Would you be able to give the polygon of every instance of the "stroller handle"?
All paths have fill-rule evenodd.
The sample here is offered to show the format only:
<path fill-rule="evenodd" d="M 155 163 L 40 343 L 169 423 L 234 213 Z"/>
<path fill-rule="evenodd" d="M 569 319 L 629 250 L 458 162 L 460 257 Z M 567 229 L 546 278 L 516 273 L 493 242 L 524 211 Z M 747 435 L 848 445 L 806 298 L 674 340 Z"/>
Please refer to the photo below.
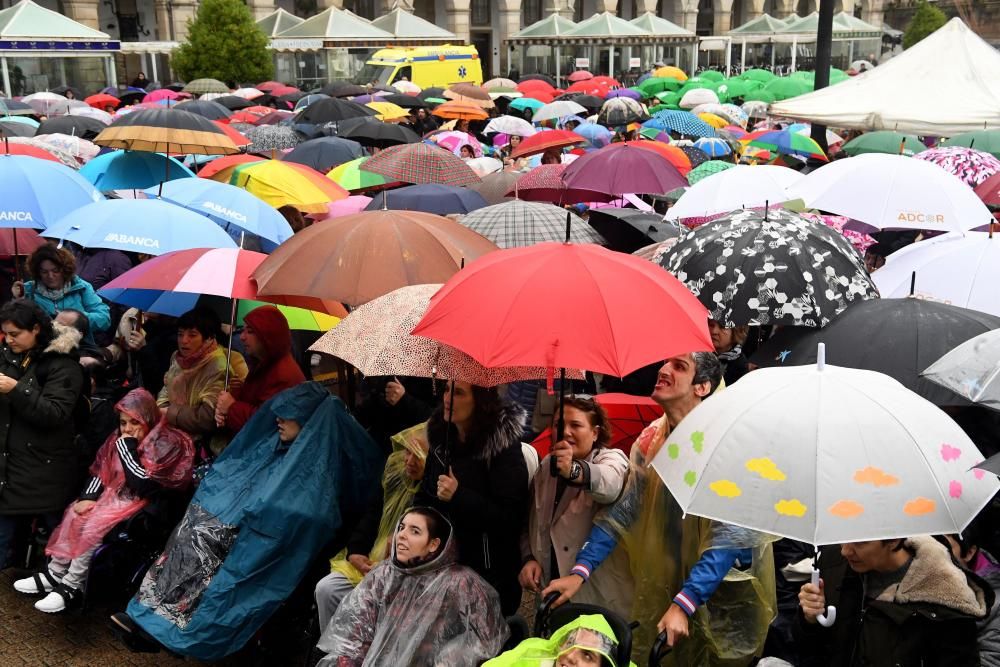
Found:
<path fill-rule="evenodd" d="M 666 632 L 660 632 L 657 636 L 650 650 L 648 658 L 648 667 L 659 667 L 662 658 L 673 650 L 667 643 L 668 638 Z"/>
<path fill-rule="evenodd" d="M 560 593 L 556 592 L 552 592 L 543 599 L 538 608 L 535 618 L 532 636 L 537 637 L 541 637 L 545 628 L 550 613 L 556 600 L 560 597 Z"/>

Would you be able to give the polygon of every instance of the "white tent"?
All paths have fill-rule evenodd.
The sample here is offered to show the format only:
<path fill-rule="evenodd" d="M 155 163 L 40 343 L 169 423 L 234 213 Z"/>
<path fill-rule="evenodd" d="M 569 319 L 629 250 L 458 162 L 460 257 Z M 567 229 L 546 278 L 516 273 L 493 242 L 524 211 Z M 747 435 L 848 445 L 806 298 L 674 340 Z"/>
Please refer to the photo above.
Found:
<path fill-rule="evenodd" d="M 942 28 L 886 63 L 837 86 L 810 93 L 774 104 L 769 114 L 841 128 L 867 130 L 892 130 L 926 136 L 946 136 L 987 128 L 1000 128 L 1000 53 L 972 31 L 957 17 Z"/>

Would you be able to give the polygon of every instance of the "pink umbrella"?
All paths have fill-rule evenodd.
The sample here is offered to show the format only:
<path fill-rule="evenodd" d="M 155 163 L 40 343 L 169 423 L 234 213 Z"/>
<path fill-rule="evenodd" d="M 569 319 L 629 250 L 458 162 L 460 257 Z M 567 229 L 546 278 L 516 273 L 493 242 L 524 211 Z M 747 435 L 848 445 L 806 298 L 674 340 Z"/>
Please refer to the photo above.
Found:
<path fill-rule="evenodd" d="M 810 213 L 801 213 L 802 217 L 811 220 L 820 221 L 842 233 L 852 245 L 860 254 L 864 255 L 868 248 L 875 244 L 876 240 L 868 234 L 864 234 L 850 229 L 845 229 L 845 225 L 852 220 L 845 216 L 830 215 Z"/>
<path fill-rule="evenodd" d="M 594 76 L 591 72 L 584 70 L 579 70 L 574 72 L 567 77 L 570 82 L 576 82 L 588 80 L 594 78 Z"/>
<path fill-rule="evenodd" d="M 145 95 L 142 100 L 143 103 L 151 103 L 158 102 L 162 100 L 177 100 L 181 98 L 180 94 L 172 90 L 163 87 Z"/>
<path fill-rule="evenodd" d="M 372 198 L 362 195 L 352 195 L 347 198 L 332 202 L 327 203 L 327 213 L 309 215 L 308 217 L 317 221 L 349 215 L 363 211 L 372 200 Z"/>
<path fill-rule="evenodd" d="M 466 132 L 454 131 L 447 131 L 434 134 L 429 139 L 434 143 L 444 148 L 461 157 L 461 148 L 466 145 L 470 146 L 474 153 L 475 157 L 482 157 L 483 153 L 481 144 L 476 138 Z"/>
<path fill-rule="evenodd" d="M 929 149 L 918 154 L 913 158 L 934 163 L 956 176 L 971 187 L 975 188 L 995 174 L 1000 172 L 1000 161 L 990 153 L 960 146 L 949 146 Z"/>

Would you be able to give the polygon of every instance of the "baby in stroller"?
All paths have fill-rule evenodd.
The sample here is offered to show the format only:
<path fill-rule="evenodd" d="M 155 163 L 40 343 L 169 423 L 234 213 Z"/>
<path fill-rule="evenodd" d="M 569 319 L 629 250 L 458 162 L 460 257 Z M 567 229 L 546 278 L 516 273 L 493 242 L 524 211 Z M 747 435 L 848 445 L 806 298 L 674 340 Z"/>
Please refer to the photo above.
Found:
<path fill-rule="evenodd" d="M 562 626 L 548 638 L 528 638 L 516 647 L 485 663 L 482 667 L 629 667 L 629 662 L 619 656 L 619 644 L 614 631 L 604 616 L 600 614 L 584 614 Z"/>

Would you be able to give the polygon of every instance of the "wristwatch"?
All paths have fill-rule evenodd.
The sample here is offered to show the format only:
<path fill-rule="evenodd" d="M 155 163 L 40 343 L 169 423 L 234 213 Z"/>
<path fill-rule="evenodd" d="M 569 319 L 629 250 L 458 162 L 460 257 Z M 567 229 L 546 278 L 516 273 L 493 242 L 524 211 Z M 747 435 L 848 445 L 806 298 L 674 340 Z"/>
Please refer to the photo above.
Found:
<path fill-rule="evenodd" d="M 582 464 L 578 461 L 574 460 L 571 465 L 569 481 L 575 481 L 582 476 L 583 472 Z"/>

